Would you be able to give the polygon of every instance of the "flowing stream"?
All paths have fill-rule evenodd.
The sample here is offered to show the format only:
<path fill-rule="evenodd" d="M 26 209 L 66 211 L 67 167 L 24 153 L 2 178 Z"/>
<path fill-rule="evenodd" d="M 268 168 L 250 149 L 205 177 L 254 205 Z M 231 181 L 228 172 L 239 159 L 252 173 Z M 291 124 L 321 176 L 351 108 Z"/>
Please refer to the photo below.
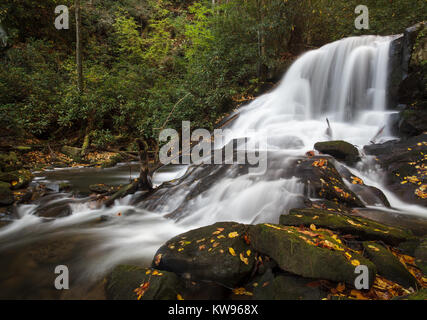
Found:
<path fill-rule="evenodd" d="M 156 184 L 173 180 L 146 201 L 140 201 L 141 193 L 125 197 L 109 208 L 96 208 L 90 198 L 76 199 L 70 194 L 64 193 L 52 198 L 49 205 L 65 204 L 71 208 L 71 215 L 56 219 L 45 219 L 34 215 L 41 209 L 36 205 L 23 205 L 16 208 L 17 220 L 0 229 L 0 296 L 12 298 L 98 298 L 102 296 L 100 287 L 92 284 L 103 277 L 114 266 L 121 263 L 149 264 L 156 250 L 168 239 L 187 230 L 221 221 L 235 221 L 243 223 L 278 222 L 278 217 L 289 209 L 303 205 L 304 187 L 292 174 L 291 162 L 313 148 L 314 143 L 330 139 L 347 141 L 361 148 L 369 143 L 382 127 L 386 126 L 376 143 L 394 139 L 386 125 L 394 112 L 387 109 L 387 85 L 390 44 L 394 37 L 363 36 L 344 39 L 305 54 L 292 65 L 277 88 L 255 100 L 240 110 L 238 118 L 227 128 L 231 130 L 226 140 L 243 137 L 258 140 L 262 138 L 267 140 L 268 167 L 264 175 L 252 175 L 242 172 L 240 165 L 220 166 L 168 166 L 157 172 L 154 178 Z M 381 189 L 386 195 L 393 209 L 388 209 L 380 205 L 370 206 L 366 211 L 392 220 L 397 223 L 426 226 L 427 209 L 402 202 L 382 185 L 383 174 L 371 157 L 365 157 L 357 166 L 349 169 L 363 179 L 365 183 Z M 138 171 L 122 167 L 93 173 L 88 169 L 59 170 L 39 175 L 38 180 L 60 181 L 67 180 L 82 189 L 94 181 L 124 183 Z M 69 266 L 73 285 L 78 288 L 60 296 L 53 288 L 54 267 L 61 264 Z M 327 136 L 327 117 L 332 129 L 332 137 Z"/>

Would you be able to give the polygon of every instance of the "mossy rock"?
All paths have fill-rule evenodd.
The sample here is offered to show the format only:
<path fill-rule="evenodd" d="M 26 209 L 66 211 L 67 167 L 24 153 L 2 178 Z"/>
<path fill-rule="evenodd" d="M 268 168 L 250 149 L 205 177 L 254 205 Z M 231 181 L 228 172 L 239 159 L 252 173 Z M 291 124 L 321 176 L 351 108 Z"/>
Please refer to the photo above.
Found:
<path fill-rule="evenodd" d="M 4 182 L 0 182 L 0 206 L 5 206 L 13 204 L 14 200 L 14 196 L 10 188 L 12 186 L 8 183 Z"/>
<path fill-rule="evenodd" d="M 315 281 L 312 279 L 308 279 L 294 275 L 285 273 L 275 274 L 269 269 L 265 274 L 255 279 L 248 288 L 248 291 L 253 290 L 252 300 L 320 300 L 326 297 L 327 293 L 318 286 L 310 285 Z"/>
<path fill-rule="evenodd" d="M 424 236 L 420 243 L 419 247 L 416 249 L 414 254 L 415 258 L 415 262 L 418 267 L 422 270 L 425 275 L 427 275 L 427 236 Z"/>
<path fill-rule="evenodd" d="M 297 160 L 294 166 L 294 175 L 299 178 L 305 184 L 307 193 L 316 197 L 345 205 L 350 208 L 355 207 L 366 207 L 355 193 L 348 188 L 334 164 L 334 159 L 328 156 L 324 157 L 315 157 L 308 159 Z"/>
<path fill-rule="evenodd" d="M 266 224 L 262 224 L 251 227 L 249 232 L 251 243 L 255 250 L 272 258 L 282 270 L 308 278 L 321 279 L 347 283 L 348 285 L 353 286 L 356 278 L 355 267 L 360 264 L 368 266 L 369 274 L 369 284 L 372 284 L 376 273 L 376 268 L 374 264 L 356 252 L 343 245 L 339 239 L 331 232 L 321 230 L 304 232 L 297 228 L 292 226 L 285 226 Z"/>
<path fill-rule="evenodd" d="M 337 159 L 345 162 L 346 163 L 351 165 L 355 163 L 360 160 L 360 157 L 358 149 L 350 143 L 343 141 L 328 141 L 324 142 L 319 142 L 314 145 L 314 149 L 324 154 L 330 155 Z"/>
<path fill-rule="evenodd" d="M 156 272 L 153 269 L 127 265 L 120 265 L 115 268 L 107 278 L 106 287 L 105 285 L 107 299 L 114 300 L 138 300 L 138 293 L 134 290 L 142 287 L 145 283 L 147 288 L 145 292 L 141 297 L 140 300 L 177 300 L 178 294 L 181 294 L 184 289 L 184 283 L 182 279 L 173 273 L 164 271 L 160 272 Z"/>
<path fill-rule="evenodd" d="M 244 240 L 248 227 L 244 225 L 232 222 L 221 222 L 213 225 L 193 230 L 178 236 L 170 240 L 157 251 L 152 266 L 159 269 L 173 272 L 182 275 L 193 280 L 207 280 L 216 282 L 228 287 L 234 287 L 246 281 L 250 276 L 255 264 L 255 254 L 252 249 Z"/>
<path fill-rule="evenodd" d="M 10 152 L 8 153 L 0 153 L 0 171 L 7 172 L 14 171 L 21 168 L 22 164 L 19 160 L 15 152 Z"/>
<path fill-rule="evenodd" d="M 403 286 L 403 287 L 408 288 L 410 287 L 415 288 L 417 287 L 417 281 L 414 277 L 402 264 L 397 257 L 392 254 L 387 248 L 375 242 L 364 242 L 363 245 L 366 254 L 369 259 L 376 265 L 378 273 L 384 277 Z"/>
<path fill-rule="evenodd" d="M 282 215 L 280 218 L 280 224 L 291 226 L 309 226 L 314 223 L 317 227 L 325 228 L 345 234 L 350 234 L 358 237 L 363 240 L 381 240 L 391 245 L 397 246 L 399 243 L 415 239 L 411 232 L 393 227 L 386 226 L 377 222 L 364 218 L 345 215 L 337 212 L 319 209 L 291 209 L 288 215 Z"/>
<path fill-rule="evenodd" d="M 33 177 L 32 173 L 28 170 L 20 170 L 16 171 L 3 173 L 0 173 L 0 181 L 7 182 L 11 184 L 11 189 L 15 190 L 27 187 L 31 181 L 32 181 Z"/>

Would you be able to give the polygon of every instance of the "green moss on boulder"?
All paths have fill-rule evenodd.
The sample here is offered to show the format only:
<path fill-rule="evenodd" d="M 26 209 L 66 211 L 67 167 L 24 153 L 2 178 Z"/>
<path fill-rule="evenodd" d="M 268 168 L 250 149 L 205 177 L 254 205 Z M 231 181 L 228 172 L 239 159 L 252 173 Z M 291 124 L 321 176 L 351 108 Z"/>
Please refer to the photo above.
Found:
<path fill-rule="evenodd" d="M 248 291 L 253 290 L 252 300 L 320 300 L 326 297 L 327 293 L 318 286 L 310 285 L 315 281 L 312 279 L 308 279 L 290 274 L 281 273 L 276 275 L 269 269 L 265 274 L 259 277 L 248 287 Z"/>
<path fill-rule="evenodd" d="M 328 141 L 324 142 L 319 142 L 314 145 L 314 149 L 324 154 L 330 155 L 337 159 L 345 162 L 346 163 L 351 165 L 355 163 L 360 160 L 360 157 L 358 149 L 350 143 L 343 141 Z"/>
<path fill-rule="evenodd" d="M 336 231 L 341 233 L 354 235 L 364 240 L 381 240 L 391 245 L 397 245 L 402 242 L 416 239 L 411 232 L 393 227 L 386 226 L 377 222 L 364 218 L 346 215 L 337 212 L 319 209 L 314 209 L 291 209 L 288 215 L 282 215 L 280 218 L 280 224 L 291 226 L 310 226 L 310 224 L 314 224 L 319 227 Z"/>
<path fill-rule="evenodd" d="M 251 243 L 255 250 L 272 258 L 282 270 L 304 277 L 329 280 L 339 282 L 344 282 L 353 287 L 356 276 L 355 271 L 355 266 L 359 264 L 368 266 L 369 272 L 370 284 L 372 284 L 376 273 L 376 268 L 374 264 L 359 254 L 353 251 L 348 248 L 326 231 L 304 232 L 295 227 L 265 224 L 250 227 L 250 235 Z"/>
<path fill-rule="evenodd" d="M 135 289 L 139 288 L 143 285 L 148 283 L 146 292 L 141 296 L 140 300 L 177 300 L 177 295 L 182 293 L 184 286 L 183 280 L 173 273 L 161 271 L 154 274 L 154 270 L 135 266 L 123 265 L 118 265 L 107 278 L 106 286 L 105 286 L 107 298 L 113 300 L 138 300 L 138 295 Z"/>
<path fill-rule="evenodd" d="M 401 263 L 396 256 L 395 256 L 385 247 L 375 242 L 364 242 L 363 245 L 366 254 L 369 259 L 376 265 L 378 273 L 386 278 L 395 282 L 401 285 L 406 288 L 413 287 L 411 288 L 416 288 L 417 284 L 417 281 L 412 275 Z"/>
<path fill-rule="evenodd" d="M 213 225 L 193 230 L 178 236 L 170 240 L 159 249 L 156 254 L 152 266 L 161 270 L 169 271 L 183 275 L 188 279 L 213 281 L 229 287 L 234 287 L 244 282 L 249 278 L 254 267 L 255 263 L 255 254 L 250 246 L 245 242 L 244 237 L 247 231 L 248 227 L 244 225 L 232 222 L 221 222 Z"/>

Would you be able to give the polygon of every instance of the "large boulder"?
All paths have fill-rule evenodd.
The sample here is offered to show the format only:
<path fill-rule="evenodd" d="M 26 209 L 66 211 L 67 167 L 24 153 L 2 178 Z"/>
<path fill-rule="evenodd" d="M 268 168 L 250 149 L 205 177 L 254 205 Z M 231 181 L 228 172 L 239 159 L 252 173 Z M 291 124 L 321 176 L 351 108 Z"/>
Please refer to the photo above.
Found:
<path fill-rule="evenodd" d="M 383 225 L 383 224 L 360 217 L 346 215 L 341 213 L 327 210 L 317 209 L 291 209 L 288 215 L 282 215 L 280 218 L 280 224 L 288 226 L 309 226 L 312 224 L 322 228 L 326 228 L 344 234 L 350 234 L 358 237 L 363 240 L 380 240 L 391 245 L 397 245 L 403 242 L 413 240 L 415 239 L 411 232 L 397 228 Z"/>
<path fill-rule="evenodd" d="M 341 240 L 332 232 L 328 230 L 320 230 L 312 231 L 294 227 L 268 224 L 262 224 L 251 227 L 249 233 L 251 243 L 255 250 L 272 258 L 282 270 L 308 278 L 322 279 L 346 283 L 353 287 L 356 279 L 355 268 L 359 265 L 367 265 L 369 272 L 369 283 L 371 286 L 376 274 L 376 268 L 374 264 L 355 251 L 343 245 Z"/>
<path fill-rule="evenodd" d="M 213 281 L 229 287 L 234 287 L 242 283 L 249 278 L 254 267 L 256 259 L 253 250 L 245 239 L 247 234 L 248 226 L 231 222 L 221 222 L 213 225 L 193 230 L 178 236 L 170 240 L 158 250 L 153 261 L 152 266 L 156 269 L 170 271 L 182 275 L 188 279 Z"/>
<path fill-rule="evenodd" d="M 11 205 L 14 201 L 14 196 L 10 188 L 12 186 L 8 183 L 4 182 L 0 182 L 0 206 L 2 206 Z"/>
<path fill-rule="evenodd" d="M 343 161 L 348 164 L 352 165 L 361 159 L 360 157 L 358 149 L 350 143 L 343 141 L 327 141 L 325 142 L 319 142 L 314 145 L 315 150 L 316 150 L 323 154 L 327 154 L 332 156 L 337 159 Z"/>
<path fill-rule="evenodd" d="M 364 242 L 363 245 L 366 254 L 369 259 L 376 265 L 378 273 L 384 277 L 397 283 L 401 285 L 406 288 L 411 287 L 415 289 L 417 286 L 417 281 L 413 275 L 406 269 L 396 256 L 391 253 L 387 248 L 375 242 Z"/>
<path fill-rule="evenodd" d="M 160 272 L 152 269 L 126 265 L 118 265 L 107 278 L 106 287 L 105 286 L 107 299 L 116 300 L 177 300 L 179 294 L 181 296 L 184 289 L 184 283 L 182 279 L 173 273 L 164 271 Z"/>

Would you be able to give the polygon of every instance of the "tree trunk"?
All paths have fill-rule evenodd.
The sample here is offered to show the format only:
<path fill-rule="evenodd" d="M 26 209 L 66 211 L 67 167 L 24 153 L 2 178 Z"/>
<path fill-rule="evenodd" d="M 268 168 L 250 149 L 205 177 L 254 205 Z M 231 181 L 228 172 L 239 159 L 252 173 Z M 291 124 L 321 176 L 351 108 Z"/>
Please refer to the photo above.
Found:
<path fill-rule="evenodd" d="M 78 82 L 78 88 L 79 94 L 83 94 L 83 76 L 82 57 L 82 53 L 81 32 L 81 15 L 80 0 L 75 0 L 75 4 L 76 26 L 76 62 L 77 66 Z"/>
<path fill-rule="evenodd" d="M 151 190 L 153 187 L 151 178 L 151 174 L 149 168 L 148 146 L 147 142 L 145 140 L 141 139 L 136 139 L 136 142 L 138 146 L 139 151 L 140 173 L 139 180 L 139 184 L 142 189 L 146 189 Z"/>

